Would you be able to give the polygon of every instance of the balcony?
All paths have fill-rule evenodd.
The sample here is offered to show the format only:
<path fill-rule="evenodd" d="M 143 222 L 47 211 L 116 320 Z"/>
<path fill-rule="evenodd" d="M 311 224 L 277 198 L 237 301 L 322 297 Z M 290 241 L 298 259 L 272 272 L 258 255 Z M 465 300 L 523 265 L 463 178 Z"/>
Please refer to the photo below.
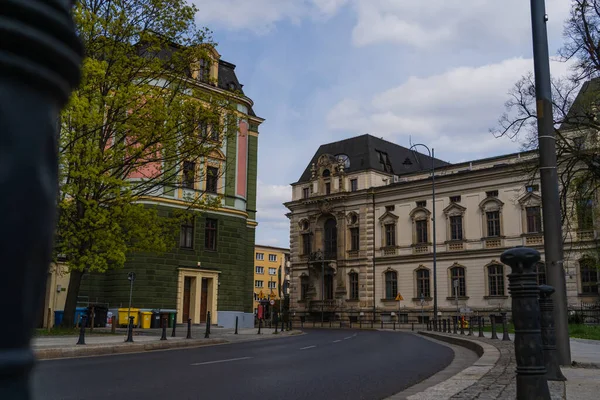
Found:
<path fill-rule="evenodd" d="M 542 245 L 543 243 L 543 235 L 541 234 L 537 234 L 533 235 L 525 236 L 525 241 L 524 245 L 527 246 L 538 245 Z"/>
<path fill-rule="evenodd" d="M 457 241 L 459 242 L 451 242 L 447 244 L 447 247 L 448 251 L 460 251 L 464 249 L 464 243 L 461 241 Z"/>
<path fill-rule="evenodd" d="M 397 255 L 397 248 L 392 246 L 388 247 L 385 247 L 381 249 L 381 254 L 384 256 L 393 256 Z"/>
<path fill-rule="evenodd" d="M 588 240 L 593 240 L 594 238 L 594 231 L 592 230 L 579 230 L 581 231 L 577 231 L 577 239 L 581 241 Z"/>
<path fill-rule="evenodd" d="M 424 254 L 429 253 L 429 246 L 426 244 L 418 244 L 414 246 L 414 254 Z"/>
<path fill-rule="evenodd" d="M 485 239 L 485 248 L 498 248 L 502 247 L 502 240 L 499 238 L 491 238 L 489 239 Z"/>

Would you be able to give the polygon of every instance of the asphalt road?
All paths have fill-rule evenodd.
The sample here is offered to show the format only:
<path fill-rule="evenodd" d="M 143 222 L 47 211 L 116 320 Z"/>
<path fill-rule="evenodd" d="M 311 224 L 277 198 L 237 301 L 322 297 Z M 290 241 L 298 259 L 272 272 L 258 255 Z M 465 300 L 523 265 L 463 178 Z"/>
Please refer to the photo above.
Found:
<path fill-rule="evenodd" d="M 453 360 L 453 350 L 415 335 L 395 332 L 333 330 L 307 330 L 307 335 L 199 348 L 86 358 L 40 361 L 36 369 L 33 381 L 35 399 L 127 399 L 222 399 L 233 400 L 298 399 L 325 400 L 382 399 L 408 388 L 444 368 Z"/>

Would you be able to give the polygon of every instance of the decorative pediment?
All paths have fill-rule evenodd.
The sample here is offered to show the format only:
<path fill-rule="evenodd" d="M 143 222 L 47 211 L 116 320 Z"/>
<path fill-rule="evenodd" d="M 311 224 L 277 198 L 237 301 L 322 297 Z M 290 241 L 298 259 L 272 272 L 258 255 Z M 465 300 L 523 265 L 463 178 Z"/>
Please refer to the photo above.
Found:
<path fill-rule="evenodd" d="M 399 218 L 399 217 L 389 211 L 386 211 L 379 219 L 380 223 L 383 225 L 392 223 L 396 223 Z"/>
<path fill-rule="evenodd" d="M 500 265 L 502 265 L 500 266 L 505 265 L 499 261 L 495 260 L 492 260 L 492 261 L 488 263 L 483 267 L 486 268 L 490 266 Z"/>
<path fill-rule="evenodd" d="M 489 197 L 485 199 L 479 204 L 480 209 L 484 212 L 494 211 L 498 211 L 503 208 L 504 203 L 498 199 L 494 197 Z"/>
<path fill-rule="evenodd" d="M 310 277 L 305 273 L 307 272 L 302 272 L 300 275 L 300 279 L 307 279 Z"/>
<path fill-rule="evenodd" d="M 448 268 L 450 269 L 458 267 L 461 268 L 466 268 L 463 265 L 458 263 L 459 262 L 455 262 Z"/>
<path fill-rule="evenodd" d="M 322 214 L 330 214 L 332 210 L 332 204 L 326 200 L 321 200 L 323 201 L 319 201 L 318 205 L 319 209 Z"/>
<path fill-rule="evenodd" d="M 211 159 L 226 160 L 226 158 L 224 154 L 221 150 L 217 149 L 213 149 L 209 154 L 208 157 Z"/>
<path fill-rule="evenodd" d="M 422 264 L 420 264 L 415 270 L 415 271 L 424 270 L 428 270 L 430 269 L 426 267 Z"/>
<path fill-rule="evenodd" d="M 522 207 L 523 208 L 535 206 L 541 206 L 542 202 L 541 196 L 531 192 L 528 192 L 518 200 Z"/>
<path fill-rule="evenodd" d="M 359 214 L 353 211 L 346 215 L 347 224 L 352 226 L 353 225 L 358 225 L 359 219 Z"/>
<path fill-rule="evenodd" d="M 444 207 L 443 213 L 447 216 L 449 216 L 464 215 L 466 208 L 460 205 L 455 203 L 452 203 L 445 208 Z"/>
<path fill-rule="evenodd" d="M 431 213 L 427 208 L 423 207 L 416 207 L 416 208 L 412 210 L 409 214 L 412 220 L 416 220 L 427 219 L 431 214 Z"/>
<path fill-rule="evenodd" d="M 358 272 L 353 269 L 355 268 L 352 268 L 348 273 L 348 275 L 354 274 L 358 274 Z"/>
<path fill-rule="evenodd" d="M 383 271 L 383 273 L 384 275 L 389 272 L 393 272 L 396 273 L 398 272 L 390 267 L 387 268 L 387 269 Z"/>
<path fill-rule="evenodd" d="M 329 154 L 323 154 L 318 158 L 317 165 L 319 167 L 325 167 L 336 166 L 337 164 L 337 160 L 333 155 Z"/>

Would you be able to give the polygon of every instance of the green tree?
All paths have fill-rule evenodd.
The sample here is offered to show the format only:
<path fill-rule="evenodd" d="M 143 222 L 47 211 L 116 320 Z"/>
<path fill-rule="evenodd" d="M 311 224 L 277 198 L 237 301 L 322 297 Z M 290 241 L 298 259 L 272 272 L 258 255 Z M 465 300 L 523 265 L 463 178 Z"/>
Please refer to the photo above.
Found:
<path fill-rule="evenodd" d="M 198 166 L 218 148 L 226 136 L 235 133 L 235 93 L 211 89 L 214 85 L 207 73 L 213 62 L 210 57 L 213 44 L 208 29 L 198 29 L 193 23 L 197 10 L 183 0 L 80 0 L 74 10 L 74 19 L 86 52 L 82 68 L 82 81 L 61 116 L 60 145 L 60 195 L 56 255 L 65 258 L 71 272 L 62 324 L 72 325 L 82 277 L 86 272 L 103 272 L 123 266 L 128 253 L 134 251 L 163 252 L 175 247 L 178 227 L 187 213 L 175 212 L 168 218 L 161 217 L 154 206 L 144 205 L 139 201 L 155 198 L 165 192 L 195 185 L 203 178 Z M 212 207 L 221 202 L 219 198 L 197 190 L 187 199 L 189 208 L 199 210 Z M 182 174 L 182 163 L 187 166 Z"/>
<path fill-rule="evenodd" d="M 597 239 L 593 239 L 593 229 L 599 226 L 598 197 L 600 186 L 600 144 L 598 135 L 600 125 L 600 0 L 571 0 L 571 12 L 564 25 L 564 43 L 558 54 L 563 62 L 572 62 L 572 69 L 567 77 L 552 79 L 552 100 L 558 162 L 558 173 L 561 203 L 561 214 L 564 228 L 565 243 L 575 245 L 581 252 L 598 260 L 600 255 Z M 519 80 L 509 92 L 509 98 L 506 103 L 506 111 L 499 120 L 499 126 L 491 131 L 496 137 L 507 136 L 521 141 L 525 150 L 534 150 L 538 147 L 537 116 L 535 87 L 533 73 L 528 73 Z M 535 163 L 526 164 L 524 173 L 537 180 L 537 159 Z"/>

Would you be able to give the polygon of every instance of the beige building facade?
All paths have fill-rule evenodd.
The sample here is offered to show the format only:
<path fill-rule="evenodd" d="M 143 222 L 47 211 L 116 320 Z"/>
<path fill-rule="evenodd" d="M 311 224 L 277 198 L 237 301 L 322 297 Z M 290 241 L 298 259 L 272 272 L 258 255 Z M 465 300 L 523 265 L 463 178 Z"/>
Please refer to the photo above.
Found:
<path fill-rule="evenodd" d="M 253 295 L 254 307 L 254 314 L 257 315 L 259 304 L 267 302 L 271 300 L 278 301 L 282 299 L 286 294 L 289 294 L 290 271 L 290 249 L 284 248 L 261 245 L 256 245 L 254 257 L 254 291 Z"/>
<path fill-rule="evenodd" d="M 542 261 L 538 266 L 538 282 L 545 283 L 540 183 L 531 179 L 530 167 L 538 155 L 534 152 L 520 153 L 452 165 L 369 135 L 365 135 L 321 146 L 298 182 L 293 184 L 293 200 L 285 205 L 289 208 L 292 276 L 290 310 L 301 317 L 324 312 L 327 318 L 343 318 L 364 315 L 370 318 L 375 313 L 377 320 L 395 319 L 406 322 L 432 318 L 434 286 L 437 286 L 438 311 L 442 317 L 460 315 L 483 315 L 510 310 L 507 276 L 511 269 L 499 261 L 502 252 L 514 246 L 532 247 L 542 252 Z M 578 247 L 595 238 L 594 231 L 580 230 L 575 226 L 565 237 L 565 277 L 569 304 L 574 307 L 582 302 L 598 301 L 598 271 L 584 267 Z M 432 201 L 431 163 L 435 164 L 435 213 Z M 437 254 L 434 279 L 433 250 L 435 245 Z"/>

